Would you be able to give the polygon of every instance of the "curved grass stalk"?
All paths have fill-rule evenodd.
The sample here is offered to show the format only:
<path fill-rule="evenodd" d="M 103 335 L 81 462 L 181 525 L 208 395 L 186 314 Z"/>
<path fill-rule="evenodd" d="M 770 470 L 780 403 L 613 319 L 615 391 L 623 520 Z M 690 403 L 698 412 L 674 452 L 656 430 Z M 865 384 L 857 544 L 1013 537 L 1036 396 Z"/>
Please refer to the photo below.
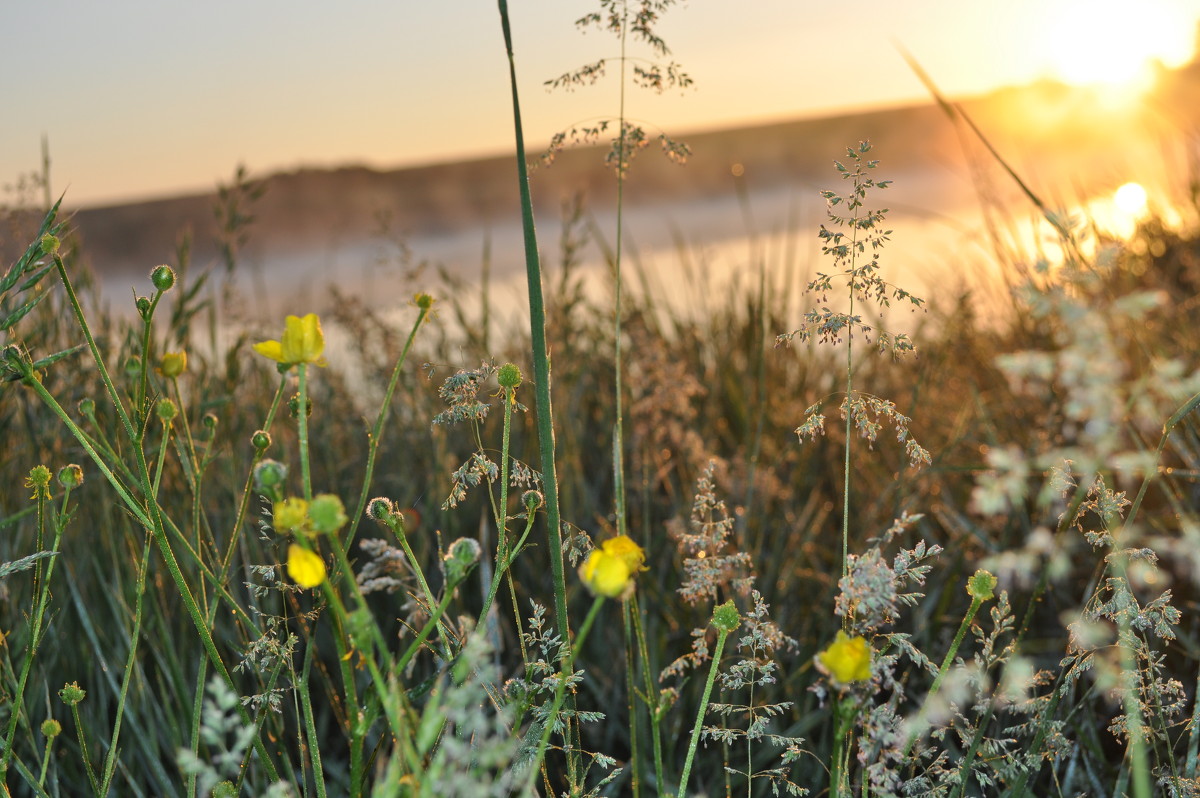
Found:
<path fill-rule="evenodd" d="M 430 307 L 418 301 L 419 313 L 393 369 L 392 375 L 368 439 L 367 459 L 362 487 L 356 509 L 351 520 L 344 545 L 348 546 L 354 538 L 366 508 L 374 472 L 376 458 L 389 408 L 402 371 L 402 367 L 414 342 L 417 332 L 428 316 Z"/>

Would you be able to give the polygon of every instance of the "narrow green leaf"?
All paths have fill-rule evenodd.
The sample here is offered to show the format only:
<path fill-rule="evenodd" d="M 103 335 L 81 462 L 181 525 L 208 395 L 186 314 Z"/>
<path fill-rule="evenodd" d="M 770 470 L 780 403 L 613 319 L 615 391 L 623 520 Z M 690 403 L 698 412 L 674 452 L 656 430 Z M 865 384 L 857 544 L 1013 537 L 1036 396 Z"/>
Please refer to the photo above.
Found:
<path fill-rule="evenodd" d="M 33 363 L 34 370 L 41 370 L 85 348 L 87 344 L 81 344 L 66 350 L 64 350 L 41 359 Z"/>
<path fill-rule="evenodd" d="M 18 293 L 26 291 L 33 287 L 47 274 L 55 267 L 52 263 L 44 265 L 20 286 L 17 290 Z"/>
<path fill-rule="evenodd" d="M 9 329 L 33 310 L 33 308 L 49 295 L 48 292 L 44 292 L 27 302 L 0 322 L 0 331 L 4 331 Z"/>

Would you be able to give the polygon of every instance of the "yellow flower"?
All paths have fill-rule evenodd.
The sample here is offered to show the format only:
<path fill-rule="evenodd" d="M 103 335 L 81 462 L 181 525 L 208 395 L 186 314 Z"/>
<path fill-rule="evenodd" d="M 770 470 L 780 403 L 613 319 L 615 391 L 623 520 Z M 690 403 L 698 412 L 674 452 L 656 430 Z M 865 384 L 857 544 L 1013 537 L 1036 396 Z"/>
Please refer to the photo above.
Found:
<path fill-rule="evenodd" d="M 254 344 L 254 350 L 268 358 L 287 365 L 302 363 L 312 363 L 324 367 L 326 363 L 322 356 L 324 348 L 324 337 L 317 314 L 311 313 L 301 318 L 293 315 L 288 315 L 285 320 L 285 330 L 282 337 L 282 341 L 270 340 Z"/>
<path fill-rule="evenodd" d="M 322 584 L 326 576 L 326 570 L 324 562 L 318 554 L 294 543 L 289 545 L 288 550 L 287 571 L 289 576 L 300 586 L 304 588 L 314 588 Z"/>
<path fill-rule="evenodd" d="M 287 498 L 283 500 L 275 502 L 273 508 L 273 524 L 276 530 L 284 531 L 289 530 L 295 530 L 307 524 L 308 520 L 308 503 L 302 498 Z"/>
<path fill-rule="evenodd" d="M 592 550 L 579 569 L 580 577 L 591 592 L 610 598 L 622 597 L 633 588 L 632 573 L 624 558 L 608 553 L 602 547 Z"/>
<path fill-rule="evenodd" d="M 187 369 L 187 355 L 185 350 L 178 352 L 168 352 L 163 354 L 157 371 L 166 378 L 175 378 L 181 375 Z"/>
<path fill-rule="evenodd" d="M 630 574 L 634 576 L 639 570 L 644 570 L 645 554 L 644 550 L 630 538 L 624 534 L 602 541 L 601 548 L 607 555 L 623 560 Z"/>
<path fill-rule="evenodd" d="M 844 685 L 867 680 L 872 676 L 870 667 L 872 650 L 866 640 L 860 636 L 850 637 L 843 631 L 839 630 L 833 643 L 826 649 L 818 654 L 818 660 L 823 669 L 837 683 Z"/>

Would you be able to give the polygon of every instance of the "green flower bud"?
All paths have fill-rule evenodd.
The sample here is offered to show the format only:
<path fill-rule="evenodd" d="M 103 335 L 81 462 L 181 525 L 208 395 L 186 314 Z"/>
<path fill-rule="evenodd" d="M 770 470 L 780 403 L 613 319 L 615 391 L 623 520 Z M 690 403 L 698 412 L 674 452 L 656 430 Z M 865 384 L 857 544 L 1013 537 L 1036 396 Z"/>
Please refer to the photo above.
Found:
<path fill-rule="evenodd" d="M 60 698 L 70 707 L 74 707 L 84 700 L 86 693 L 76 682 L 72 682 L 65 685 L 59 692 Z"/>
<path fill-rule="evenodd" d="M 238 792 L 235 784 L 228 780 L 217 783 L 213 788 L 211 794 L 212 798 L 237 798 Z"/>
<path fill-rule="evenodd" d="M 62 731 L 61 723 L 56 720 L 51 718 L 44 721 L 41 725 L 41 732 L 46 737 L 52 739 L 58 736 Z"/>
<path fill-rule="evenodd" d="M 518 388 L 522 381 L 522 375 L 520 370 L 515 364 L 507 363 L 500 367 L 497 373 L 497 380 L 500 386 L 513 389 Z"/>
<path fill-rule="evenodd" d="M 256 490 L 263 495 L 276 496 L 279 492 L 286 480 L 287 474 L 287 466 L 273 459 L 264 459 L 254 468 L 254 481 Z"/>
<path fill-rule="evenodd" d="M 25 360 L 22 349 L 17 344 L 9 344 L 3 348 L 2 354 L 3 360 L 14 368 L 18 368 Z"/>
<path fill-rule="evenodd" d="M 385 497 L 377 497 L 370 500 L 367 506 L 366 515 L 374 520 L 386 523 L 395 513 L 395 509 L 391 500 Z"/>
<path fill-rule="evenodd" d="M 528 490 L 523 494 L 522 501 L 528 512 L 534 512 L 545 504 L 545 500 L 543 494 L 536 490 Z"/>
<path fill-rule="evenodd" d="M 161 292 L 165 292 L 171 289 L 175 283 L 176 279 L 174 271 L 167 265 L 160 265 L 155 267 L 151 274 L 151 280 L 156 289 Z"/>
<path fill-rule="evenodd" d="M 163 423 L 167 423 L 173 420 L 178 414 L 178 409 L 173 400 L 167 398 L 159 401 L 156 408 L 156 412 L 157 416 Z"/>
<path fill-rule="evenodd" d="M 51 256 L 57 253 L 60 246 L 60 242 L 58 238 L 51 234 L 47 233 L 41 236 L 39 243 L 43 253 Z"/>
<path fill-rule="evenodd" d="M 38 465 L 31 469 L 28 476 L 25 481 L 25 487 L 32 489 L 33 493 L 30 498 L 35 500 L 39 498 L 46 499 L 50 499 L 49 486 L 51 479 L 51 473 L 48 467 L 44 465 Z"/>
<path fill-rule="evenodd" d="M 414 299 L 413 300 L 417 307 L 423 310 L 429 310 L 434 302 L 434 298 L 428 293 L 421 292 L 414 295 Z"/>
<path fill-rule="evenodd" d="M 69 490 L 76 488 L 82 485 L 84 481 L 84 474 L 81 466 L 77 464 L 68 464 L 60 469 L 57 475 L 57 480 L 62 487 Z"/>
<path fill-rule="evenodd" d="M 716 607 L 713 612 L 712 623 L 718 630 L 727 633 L 731 633 L 739 627 L 740 623 L 740 615 L 733 601 L 731 600 Z"/>
<path fill-rule="evenodd" d="M 79 401 L 77 408 L 82 415 L 90 419 L 94 418 L 95 410 L 95 403 L 93 399 L 89 398 L 84 398 Z"/>
<path fill-rule="evenodd" d="M 308 511 L 314 528 L 319 532 L 330 534 L 336 532 L 348 522 L 343 503 L 335 494 L 322 494 L 313 498 Z"/>
<path fill-rule="evenodd" d="M 251 442 L 253 447 L 256 451 L 262 452 L 269 448 L 272 442 L 270 434 L 262 430 L 257 430 L 252 436 Z"/>
<path fill-rule="evenodd" d="M 452 587 L 456 586 L 463 581 L 479 560 L 481 555 L 481 548 L 479 542 L 470 538 L 459 538 L 451 544 L 443 561 L 447 582 Z"/>
<path fill-rule="evenodd" d="M 139 377 L 141 370 L 141 360 L 137 355 L 132 355 L 125 361 L 124 370 L 127 378 L 134 380 Z"/>
<path fill-rule="evenodd" d="M 205 414 L 202 418 L 202 425 L 211 433 L 215 432 L 219 422 L 218 418 L 215 414 L 210 412 Z"/>
<path fill-rule="evenodd" d="M 152 303 L 148 297 L 140 296 L 135 299 L 135 305 L 138 312 L 142 319 L 148 321 L 151 315 Z"/>
<path fill-rule="evenodd" d="M 994 597 L 994 590 L 998 582 L 997 577 L 985 570 L 976 570 L 974 575 L 968 579 L 967 591 L 972 598 L 981 602 L 989 600 Z"/>

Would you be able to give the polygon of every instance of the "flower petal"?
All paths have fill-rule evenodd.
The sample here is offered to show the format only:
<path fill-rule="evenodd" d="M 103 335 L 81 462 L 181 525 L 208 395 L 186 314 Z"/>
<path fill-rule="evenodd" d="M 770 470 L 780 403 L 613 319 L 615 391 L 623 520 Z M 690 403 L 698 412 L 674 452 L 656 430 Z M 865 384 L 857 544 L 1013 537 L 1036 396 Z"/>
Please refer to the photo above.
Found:
<path fill-rule="evenodd" d="M 625 561 L 620 557 L 611 555 L 602 549 L 593 549 L 580 568 L 580 577 L 592 593 L 611 598 L 621 597 L 631 585 L 631 572 Z"/>
<path fill-rule="evenodd" d="M 325 563 L 318 554 L 293 543 L 289 544 L 288 551 L 287 570 L 290 577 L 300 586 L 304 588 L 315 588 L 324 582 L 326 575 Z"/>
<path fill-rule="evenodd" d="M 257 352 L 262 355 L 277 362 L 284 362 L 281 342 L 276 340 L 270 340 L 254 344 L 252 348 Z"/>

